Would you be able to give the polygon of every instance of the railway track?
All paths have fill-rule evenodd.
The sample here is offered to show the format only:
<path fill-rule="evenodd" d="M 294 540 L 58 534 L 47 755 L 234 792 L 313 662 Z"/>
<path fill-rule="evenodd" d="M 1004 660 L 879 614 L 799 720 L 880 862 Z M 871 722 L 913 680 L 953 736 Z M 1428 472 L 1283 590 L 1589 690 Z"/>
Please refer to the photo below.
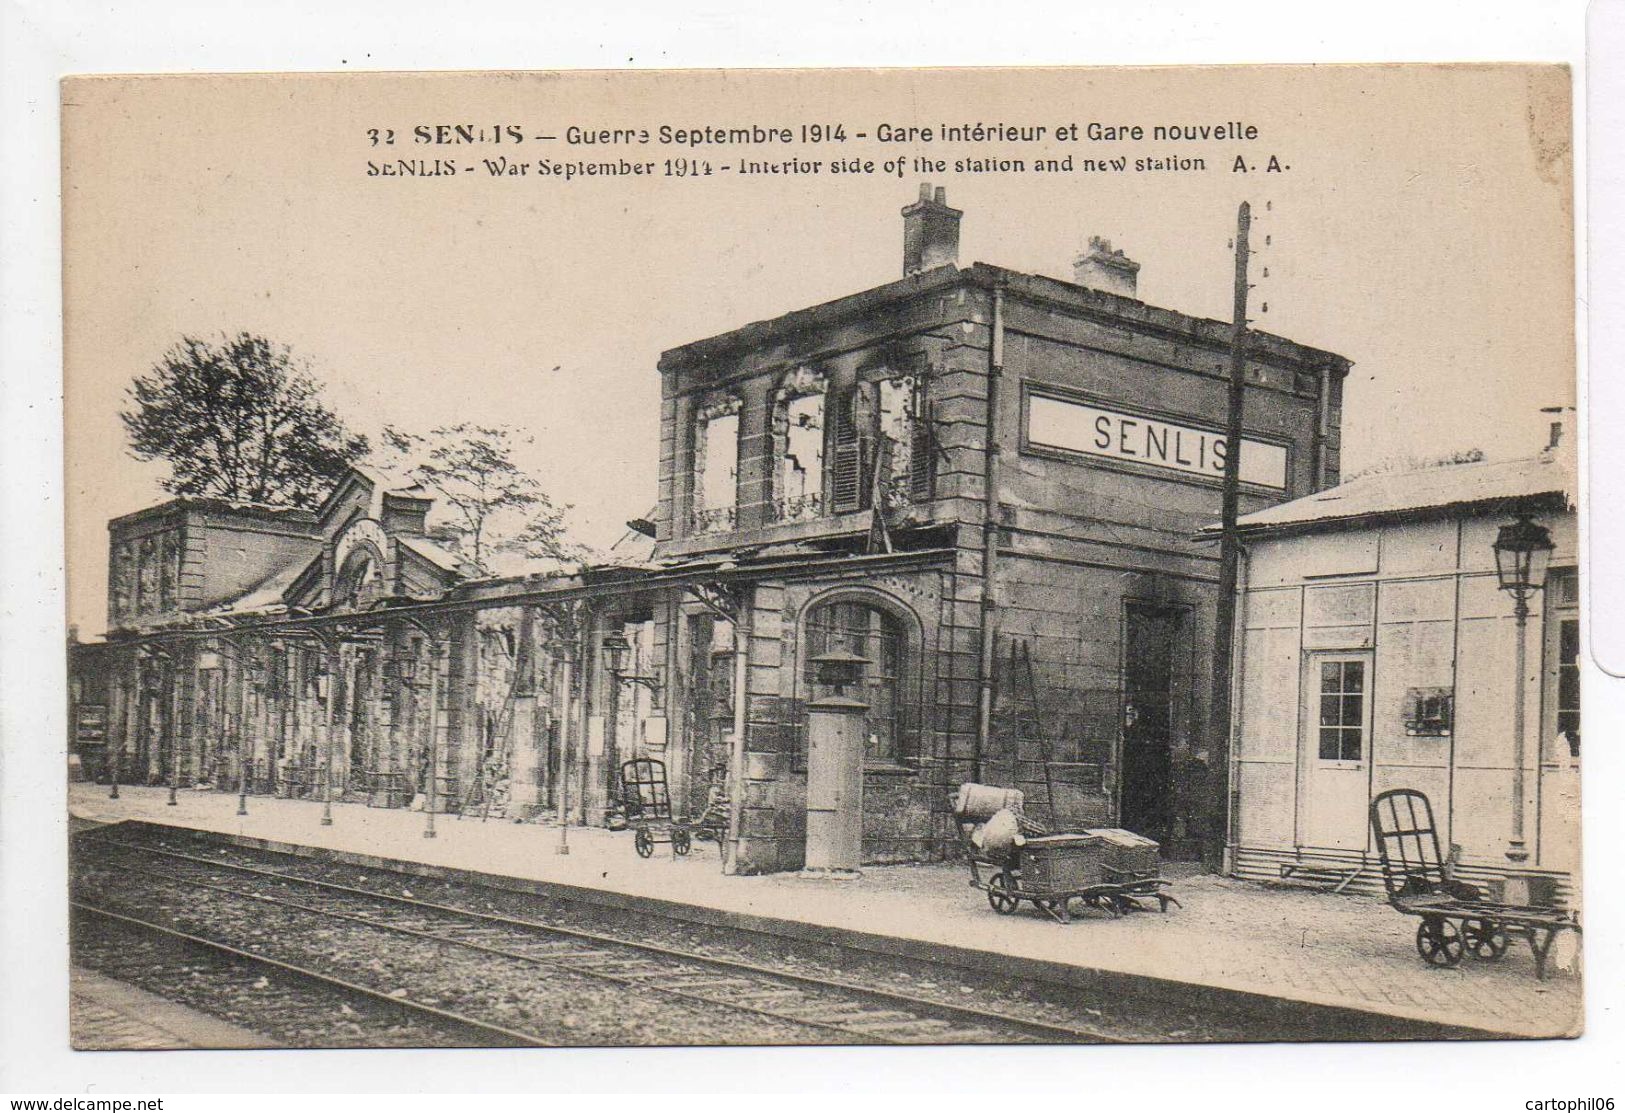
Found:
<path fill-rule="evenodd" d="M 662 945 L 346 885 L 256 865 L 214 860 L 181 851 L 128 843 L 96 833 L 81 844 L 108 851 L 122 895 L 135 900 L 188 908 L 201 901 L 228 916 L 280 919 L 284 939 L 339 927 L 354 944 L 367 937 L 389 936 L 396 951 L 404 947 L 429 948 L 441 963 L 468 966 L 470 980 L 483 965 L 524 966 L 536 984 L 563 978 L 589 981 L 640 1001 L 660 1000 L 696 1018 L 695 1038 L 678 1042 L 932 1043 L 1123 1042 L 1122 1037 L 1098 1027 L 1055 1023 L 970 1004 L 952 1004 L 917 994 L 698 953 Z M 718 1039 L 705 1017 L 727 1015 L 733 1032 L 759 1025 L 764 1030 L 758 1039 Z M 459 1014 L 478 1013 L 478 1005 L 458 1004 Z M 549 972 L 551 979 L 534 979 L 538 969 Z M 133 895 L 128 882 L 140 880 Z"/>
<path fill-rule="evenodd" d="M 311 969 L 250 952 L 143 919 L 75 900 L 70 902 L 76 960 L 107 975 L 225 1017 L 251 1029 L 303 1047 L 437 1047 L 546 1046 L 534 1037 L 449 1011 L 390 996 L 369 987 Z"/>

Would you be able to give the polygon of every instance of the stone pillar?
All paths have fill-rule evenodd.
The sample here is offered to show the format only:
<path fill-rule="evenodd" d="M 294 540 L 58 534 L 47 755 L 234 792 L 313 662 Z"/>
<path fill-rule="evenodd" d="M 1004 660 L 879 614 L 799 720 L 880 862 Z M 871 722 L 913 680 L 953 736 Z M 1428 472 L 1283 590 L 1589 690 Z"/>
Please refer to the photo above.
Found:
<path fill-rule="evenodd" d="M 680 665 L 683 621 L 681 589 L 671 589 L 655 606 L 653 663 L 659 686 L 653 693 L 651 703 L 655 715 L 664 717 L 663 725 L 652 724 L 652 729 L 664 730 L 664 750 L 658 755 L 666 762 L 672 803 L 675 814 L 686 816 L 691 792 L 690 781 L 693 771 L 682 711 L 687 701 L 686 684 L 692 682 Z"/>
<path fill-rule="evenodd" d="M 541 795 L 544 738 L 538 730 L 538 701 L 535 695 L 515 696 L 512 704 L 510 728 L 512 740 L 508 772 L 508 816 L 514 819 L 529 818 L 537 812 L 542 804 Z"/>
<path fill-rule="evenodd" d="M 792 808 L 786 801 L 795 727 L 788 719 L 781 692 L 784 591 L 782 584 L 750 584 L 742 597 L 739 626 L 745 663 L 743 668 L 744 738 L 734 743 L 743 768 L 734 773 L 739 819 L 730 872 L 750 874 L 801 868 L 804 848 L 804 810 L 798 806 Z"/>
<path fill-rule="evenodd" d="M 757 528 L 771 523 L 772 471 L 775 464 L 772 428 L 773 384 L 771 379 L 758 379 L 746 383 L 741 389 L 739 419 L 739 437 L 736 490 L 737 528 L 742 530 Z"/>

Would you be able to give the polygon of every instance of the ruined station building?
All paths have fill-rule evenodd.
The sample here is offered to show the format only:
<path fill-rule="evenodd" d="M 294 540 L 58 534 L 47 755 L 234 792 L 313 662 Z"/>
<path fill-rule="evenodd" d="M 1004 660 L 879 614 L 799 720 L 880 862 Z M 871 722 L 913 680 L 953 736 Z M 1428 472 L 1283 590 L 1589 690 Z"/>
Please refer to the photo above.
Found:
<path fill-rule="evenodd" d="M 902 275 L 887 284 L 668 350 L 659 359 L 662 397 L 658 502 L 603 563 L 572 573 L 478 578 L 424 536 L 432 493 L 357 470 L 316 513 L 175 504 L 114 522 L 112 634 L 76 650 L 76 742 L 85 766 L 106 777 L 383 806 L 606 824 L 625 812 L 621 764 L 639 757 L 662 762 L 678 816 L 710 815 L 731 872 L 793 871 L 807 861 L 807 701 L 823 694 L 813 658 L 833 650 L 861 656 L 862 747 L 851 747 L 836 820 L 860 831 L 863 862 L 930 860 L 955 851 L 948 795 L 965 780 L 1022 788 L 1036 816 L 1059 827 L 1119 825 L 1156 837 L 1173 857 L 1194 857 L 1225 832 L 1207 804 L 1224 786 L 1204 747 L 1217 577 L 1217 548 L 1196 535 L 1219 517 L 1230 325 L 1147 305 L 1136 297 L 1139 265 L 1098 238 L 1076 262 L 1072 282 L 957 260 L 961 214 L 927 186 L 902 212 Z M 1249 334 L 1241 511 L 1252 513 L 1337 483 L 1344 358 L 1261 332 Z"/>
<path fill-rule="evenodd" d="M 740 869 L 785 870 L 801 866 L 805 843 L 806 737 L 803 705 L 814 687 L 810 658 L 836 644 L 864 655 L 867 713 L 861 816 L 864 861 L 930 859 L 952 843 L 945 796 L 963 780 L 1018 786 L 1062 825 L 1114 823 L 1157 837 L 1173 857 L 1200 852 L 1202 796 L 1213 790 L 1204 742 L 1217 577 L 1217 547 L 1192 538 L 1220 515 L 1230 325 L 1148 305 L 1136 297 L 1139 265 L 1099 238 L 1075 262 L 1072 282 L 958 260 L 961 212 L 946 205 L 945 190 L 925 188 L 902 212 L 902 276 L 888 284 L 666 351 L 660 361 L 663 396 L 660 484 L 653 563 L 664 568 L 725 561 L 741 595 L 747 657 L 737 850 Z M 1342 386 L 1351 363 L 1339 355 L 1253 331 L 1248 359 L 1241 509 L 1244 514 L 1337 483 Z M 679 642 L 670 659 L 692 688 L 714 690 L 734 638 L 717 636 L 707 607 L 684 601 L 659 635 Z M 690 770 L 725 761 L 732 721 L 684 717 Z"/>

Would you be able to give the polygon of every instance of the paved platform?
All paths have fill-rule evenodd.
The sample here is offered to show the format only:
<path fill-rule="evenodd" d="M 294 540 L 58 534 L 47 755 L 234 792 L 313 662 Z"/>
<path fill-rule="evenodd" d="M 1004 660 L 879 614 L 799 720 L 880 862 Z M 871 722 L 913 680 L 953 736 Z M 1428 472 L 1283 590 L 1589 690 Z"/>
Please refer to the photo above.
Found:
<path fill-rule="evenodd" d="M 1349 1011 L 1352 1031 L 1381 1031 L 1381 1017 L 1410 1023 L 1409 1036 L 1421 1022 L 1510 1037 L 1578 1036 L 1582 1026 L 1582 986 L 1571 957 L 1554 948 L 1555 971 L 1538 983 L 1527 947 L 1519 942 L 1499 964 L 1466 961 L 1453 971 L 1427 967 L 1412 943 L 1417 922 L 1368 897 L 1281 888 L 1193 873 L 1178 877 L 1173 890 L 1185 907 L 1115 919 L 1092 912 L 1062 926 L 1023 909 L 1011 918 L 994 915 L 961 864 L 872 867 L 852 881 L 812 880 L 793 875 L 724 877 L 714 843 L 700 843 L 689 859 L 673 859 L 664 845 L 647 861 L 634 855 L 631 834 L 571 827 L 568 857 L 555 853 L 561 836 L 557 827 L 439 815 L 436 839 L 425 839 L 422 813 L 334 804 L 334 825 L 320 825 L 320 803 L 251 797 L 248 817 L 235 816 L 236 796 L 184 789 L 171 807 L 162 788 L 121 788 L 121 800 L 109 800 L 105 786 L 71 785 L 70 810 L 79 821 L 139 820 L 594 891 L 607 903 L 673 902 L 700 919 L 764 918 L 790 933 L 857 932 L 885 947 L 955 962 L 1022 963 L 1046 976 L 1074 974 L 1097 985 L 1146 985 L 1193 1000 L 1224 994 Z"/>
<path fill-rule="evenodd" d="M 70 1029 L 72 1046 L 79 1051 L 225 1049 L 262 1049 L 280 1046 L 267 1037 L 87 969 L 75 967 L 70 971 Z"/>

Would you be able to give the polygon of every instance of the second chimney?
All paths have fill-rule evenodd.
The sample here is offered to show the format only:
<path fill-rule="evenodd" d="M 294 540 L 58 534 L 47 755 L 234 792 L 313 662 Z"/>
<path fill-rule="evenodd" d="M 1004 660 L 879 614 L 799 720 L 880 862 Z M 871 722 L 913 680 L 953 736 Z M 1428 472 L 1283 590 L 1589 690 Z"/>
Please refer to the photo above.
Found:
<path fill-rule="evenodd" d="M 930 183 L 921 183 L 919 200 L 901 209 L 904 220 L 904 276 L 958 262 L 959 228 L 962 212 L 946 206 L 945 187 L 937 187 L 933 193 Z"/>
<path fill-rule="evenodd" d="M 1122 250 L 1114 250 L 1111 241 L 1097 236 L 1090 238 L 1087 251 L 1074 261 L 1074 282 L 1079 285 L 1131 298 L 1137 298 L 1137 280 L 1140 264 L 1127 257 Z"/>

